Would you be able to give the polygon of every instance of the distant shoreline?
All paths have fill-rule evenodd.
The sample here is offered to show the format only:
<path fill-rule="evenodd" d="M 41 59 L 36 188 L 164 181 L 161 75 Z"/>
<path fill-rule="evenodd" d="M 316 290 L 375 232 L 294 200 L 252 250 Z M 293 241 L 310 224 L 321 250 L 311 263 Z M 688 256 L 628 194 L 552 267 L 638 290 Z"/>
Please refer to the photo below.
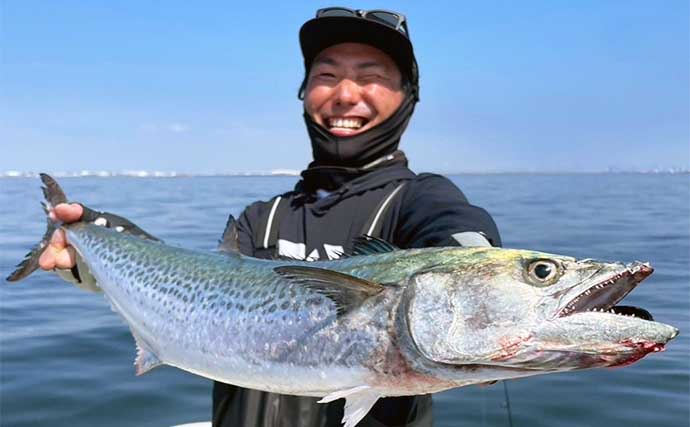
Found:
<path fill-rule="evenodd" d="M 102 171 L 56 172 L 46 172 L 57 178 L 115 178 L 119 177 L 136 178 L 180 178 L 203 177 L 297 177 L 301 174 L 299 170 L 286 170 L 237 172 L 205 173 L 194 173 L 163 171 L 124 171 L 120 172 Z M 480 172 L 474 171 L 437 172 L 446 175 L 575 175 L 690 175 L 690 169 L 655 169 L 653 170 L 621 170 L 585 171 L 487 171 Z M 35 178 L 39 176 L 39 172 L 15 171 L 0 172 L 0 178 Z"/>

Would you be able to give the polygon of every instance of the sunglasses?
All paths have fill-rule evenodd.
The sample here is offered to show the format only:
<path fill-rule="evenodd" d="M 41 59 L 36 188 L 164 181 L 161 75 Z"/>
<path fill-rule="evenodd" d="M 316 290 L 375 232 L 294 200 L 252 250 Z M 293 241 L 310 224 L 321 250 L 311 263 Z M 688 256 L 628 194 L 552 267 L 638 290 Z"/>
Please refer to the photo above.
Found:
<path fill-rule="evenodd" d="M 341 7 L 330 7 L 317 10 L 316 15 L 317 18 L 326 17 L 358 17 L 383 24 L 403 34 L 409 39 L 409 31 L 407 27 L 406 18 L 404 15 L 398 13 L 385 10 L 357 10 Z"/>

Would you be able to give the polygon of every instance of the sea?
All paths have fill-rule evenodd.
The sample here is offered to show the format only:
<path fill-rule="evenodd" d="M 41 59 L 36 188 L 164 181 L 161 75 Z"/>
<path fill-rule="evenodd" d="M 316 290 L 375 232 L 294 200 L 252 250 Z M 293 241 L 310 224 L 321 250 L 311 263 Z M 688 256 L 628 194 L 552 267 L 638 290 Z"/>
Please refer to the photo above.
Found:
<path fill-rule="evenodd" d="M 489 210 L 498 225 L 505 247 L 531 249 L 586 258 L 627 261 L 649 261 L 657 271 L 626 298 L 625 304 L 644 307 L 658 320 L 678 327 L 681 334 L 661 353 L 652 354 L 632 366 L 544 375 L 498 383 L 487 387 L 469 386 L 434 395 L 435 426 L 606 427 L 626 426 L 683 427 L 690 423 L 690 177 L 686 174 L 531 174 L 449 175 L 472 203 Z M 0 283 L 0 425 L 11 427 L 139 426 L 162 427 L 207 420 L 211 417 L 211 381 L 165 365 L 137 378 L 134 374 L 135 345 L 126 326 L 101 295 L 81 291 L 49 273 L 40 272 L 17 284 Z M 218 176 L 214 177 L 88 177 L 60 179 L 68 197 L 92 207 L 120 214 L 170 244 L 201 250 L 214 250 L 229 213 L 237 216 L 247 204 L 293 188 L 297 176 Z M 45 227 L 38 178 L 0 178 L 0 272 L 4 278 L 42 236 Z"/>

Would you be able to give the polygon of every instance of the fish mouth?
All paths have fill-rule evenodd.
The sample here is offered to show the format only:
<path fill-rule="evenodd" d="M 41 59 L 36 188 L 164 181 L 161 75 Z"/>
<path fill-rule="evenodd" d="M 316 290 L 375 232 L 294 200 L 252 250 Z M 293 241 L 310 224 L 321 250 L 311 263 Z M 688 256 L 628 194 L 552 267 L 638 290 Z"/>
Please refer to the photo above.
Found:
<path fill-rule="evenodd" d="M 577 313 L 594 311 L 635 317 L 645 320 L 653 320 L 652 316 L 648 311 L 638 307 L 626 306 L 617 306 L 615 305 L 631 292 L 643 280 L 653 273 L 654 269 L 647 263 L 636 262 L 630 265 L 624 270 L 604 280 L 594 284 L 575 297 L 560 310 L 556 317 L 565 317 Z"/>

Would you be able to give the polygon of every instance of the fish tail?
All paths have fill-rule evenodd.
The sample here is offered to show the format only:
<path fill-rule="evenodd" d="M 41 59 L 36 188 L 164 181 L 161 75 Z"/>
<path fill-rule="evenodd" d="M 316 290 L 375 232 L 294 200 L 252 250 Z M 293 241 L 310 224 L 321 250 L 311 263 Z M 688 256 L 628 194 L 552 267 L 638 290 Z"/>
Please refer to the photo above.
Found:
<path fill-rule="evenodd" d="M 26 254 L 25 258 L 17 265 L 15 270 L 5 279 L 10 282 L 15 282 L 23 279 L 39 268 L 39 258 L 48 245 L 51 238 L 58 225 L 49 218 L 48 214 L 50 209 L 60 203 L 66 203 L 67 201 L 65 194 L 59 185 L 53 178 L 43 173 L 39 175 L 44 185 L 42 189 L 46 201 L 41 203 L 46 214 L 47 225 L 45 233 L 39 243 L 32 248 L 30 252 Z"/>

